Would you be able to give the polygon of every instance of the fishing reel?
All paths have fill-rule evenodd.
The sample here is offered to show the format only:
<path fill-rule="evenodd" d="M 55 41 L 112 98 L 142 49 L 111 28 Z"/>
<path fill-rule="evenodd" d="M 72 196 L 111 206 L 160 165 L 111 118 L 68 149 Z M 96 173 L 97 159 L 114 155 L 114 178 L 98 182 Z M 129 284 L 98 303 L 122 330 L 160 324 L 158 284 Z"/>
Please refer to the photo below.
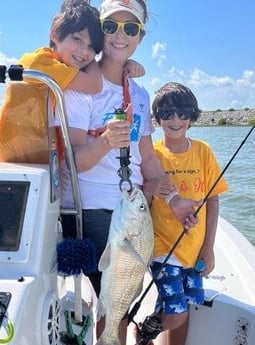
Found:
<path fill-rule="evenodd" d="M 144 321 L 141 326 L 141 327 L 138 328 L 137 335 L 137 340 L 136 345 L 149 345 L 151 340 L 156 338 L 158 335 L 162 330 L 161 322 L 159 318 L 156 314 L 152 314 L 152 315 L 146 317 Z"/>

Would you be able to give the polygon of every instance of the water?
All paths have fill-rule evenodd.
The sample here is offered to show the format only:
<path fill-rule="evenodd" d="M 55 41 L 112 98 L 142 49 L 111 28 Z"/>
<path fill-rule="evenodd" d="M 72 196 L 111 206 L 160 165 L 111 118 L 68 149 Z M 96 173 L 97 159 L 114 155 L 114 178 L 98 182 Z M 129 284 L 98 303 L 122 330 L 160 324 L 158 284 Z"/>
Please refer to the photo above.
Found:
<path fill-rule="evenodd" d="M 233 225 L 255 245 L 255 156 L 255 129 L 250 135 L 227 169 L 224 175 L 229 187 L 229 192 L 220 196 L 220 215 Z M 239 147 L 252 127 L 191 127 L 188 132 L 188 137 L 204 140 L 210 144 L 215 154 L 222 169 L 224 169 L 231 159 L 236 151 Z M 159 127 L 153 134 L 153 141 L 162 137 L 162 132 Z"/>

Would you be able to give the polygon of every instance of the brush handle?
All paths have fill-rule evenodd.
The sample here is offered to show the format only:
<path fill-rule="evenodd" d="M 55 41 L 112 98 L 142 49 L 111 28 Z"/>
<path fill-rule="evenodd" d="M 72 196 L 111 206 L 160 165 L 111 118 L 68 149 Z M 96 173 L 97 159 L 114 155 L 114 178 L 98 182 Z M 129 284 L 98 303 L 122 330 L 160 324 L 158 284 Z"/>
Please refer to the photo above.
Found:
<path fill-rule="evenodd" d="M 75 308 L 74 312 L 75 318 L 78 322 L 82 322 L 83 321 L 82 308 L 82 295 L 81 290 L 82 274 L 78 274 L 80 275 L 75 275 L 73 276 L 74 282 L 75 303 Z"/>

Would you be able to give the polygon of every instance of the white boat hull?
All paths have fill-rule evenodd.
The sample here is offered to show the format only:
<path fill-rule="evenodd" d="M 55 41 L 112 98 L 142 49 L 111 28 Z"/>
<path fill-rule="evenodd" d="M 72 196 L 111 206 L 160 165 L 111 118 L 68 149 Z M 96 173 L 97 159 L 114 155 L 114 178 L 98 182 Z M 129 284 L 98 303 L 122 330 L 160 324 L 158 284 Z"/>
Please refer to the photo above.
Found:
<path fill-rule="evenodd" d="M 186 345 L 255 345 L 255 248 L 237 229 L 220 217 L 218 225 L 215 248 L 216 258 L 216 266 L 213 272 L 204 281 L 206 300 L 205 305 L 192 305 L 190 311 L 190 321 Z M 157 294 L 156 287 L 153 285 L 144 299 L 138 312 L 135 318 L 136 322 L 142 321 L 145 317 L 153 312 L 153 307 Z M 134 345 L 133 328 L 131 324 L 128 335 L 128 345 Z M 152 279 L 147 275 L 145 280 L 144 287 L 146 288 Z"/>
<path fill-rule="evenodd" d="M 59 201 L 49 202 L 50 179 L 47 167 L 1 163 L 0 181 L 18 181 L 25 182 L 29 181 L 30 187 L 20 243 L 19 250 L 15 251 L 0 251 L 0 280 L 1 292 L 9 292 L 11 296 L 10 302 L 0 330 L 0 339 L 6 339 L 8 334 L 7 321 L 11 321 L 14 327 L 14 335 L 9 344 L 14 345 L 61 345 L 61 334 L 66 333 L 65 310 L 73 311 L 75 307 L 75 298 L 73 277 L 64 278 L 58 275 L 56 263 L 56 245 L 60 236 L 58 227 L 59 207 Z M 190 325 L 186 345 L 212 345 L 216 344 L 229 345 L 255 345 L 255 249 L 238 231 L 222 218 L 220 218 L 217 233 L 215 249 L 216 257 L 216 266 L 213 272 L 204 280 L 206 291 L 206 305 L 191 307 Z M 93 319 L 92 324 L 85 337 L 87 345 L 95 344 L 95 315 L 96 299 L 87 278 L 83 275 L 82 282 L 83 316 L 91 315 Z M 147 315 L 152 314 L 157 292 L 153 285 L 142 302 L 135 318 L 136 322 L 142 322 Z M 135 345 L 133 334 L 133 322 L 129 325 L 127 345 Z M 76 334 L 81 331 L 81 327 L 74 322 L 73 327 Z M 148 287 L 151 277 L 147 274 L 145 278 L 144 287 Z"/>

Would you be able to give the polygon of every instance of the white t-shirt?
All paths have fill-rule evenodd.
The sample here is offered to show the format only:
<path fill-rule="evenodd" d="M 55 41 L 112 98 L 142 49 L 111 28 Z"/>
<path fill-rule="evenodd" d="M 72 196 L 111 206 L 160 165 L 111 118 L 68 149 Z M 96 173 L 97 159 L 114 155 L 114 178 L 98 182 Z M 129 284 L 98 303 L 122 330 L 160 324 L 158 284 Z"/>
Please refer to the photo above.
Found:
<path fill-rule="evenodd" d="M 104 79 L 102 91 L 95 95 L 89 95 L 81 92 L 69 90 L 64 92 L 67 115 L 69 127 L 82 129 L 86 131 L 103 127 L 115 116 L 115 109 L 121 108 L 123 100 L 123 88 Z M 78 174 L 78 177 L 83 209 L 96 209 L 100 208 L 109 209 L 114 209 L 120 197 L 121 192 L 119 186 L 120 178 L 117 173 L 120 166 L 120 161 L 115 157 L 119 156 L 119 149 L 113 149 L 107 154 L 91 169 Z M 130 130 L 130 155 L 131 155 L 129 168 L 132 170 L 131 180 L 133 184 L 142 185 L 143 181 L 140 167 L 141 165 L 141 158 L 139 150 L 139 141 L 142 136 L 150 136 L 154 129 L 151 120 L 149 96 L 146 90 L 138 85 L 131 79 L 129 79 L 129 90 L 133 107 L 133 123 Z M 72 204 L 72 195 L 70 192 L 70 182 L 67 174 L 63 186 L 62 203 L 64 207 L 70 207 Z M 95 140 L 94 136 L 89 136 L 89 141 Z"/>

